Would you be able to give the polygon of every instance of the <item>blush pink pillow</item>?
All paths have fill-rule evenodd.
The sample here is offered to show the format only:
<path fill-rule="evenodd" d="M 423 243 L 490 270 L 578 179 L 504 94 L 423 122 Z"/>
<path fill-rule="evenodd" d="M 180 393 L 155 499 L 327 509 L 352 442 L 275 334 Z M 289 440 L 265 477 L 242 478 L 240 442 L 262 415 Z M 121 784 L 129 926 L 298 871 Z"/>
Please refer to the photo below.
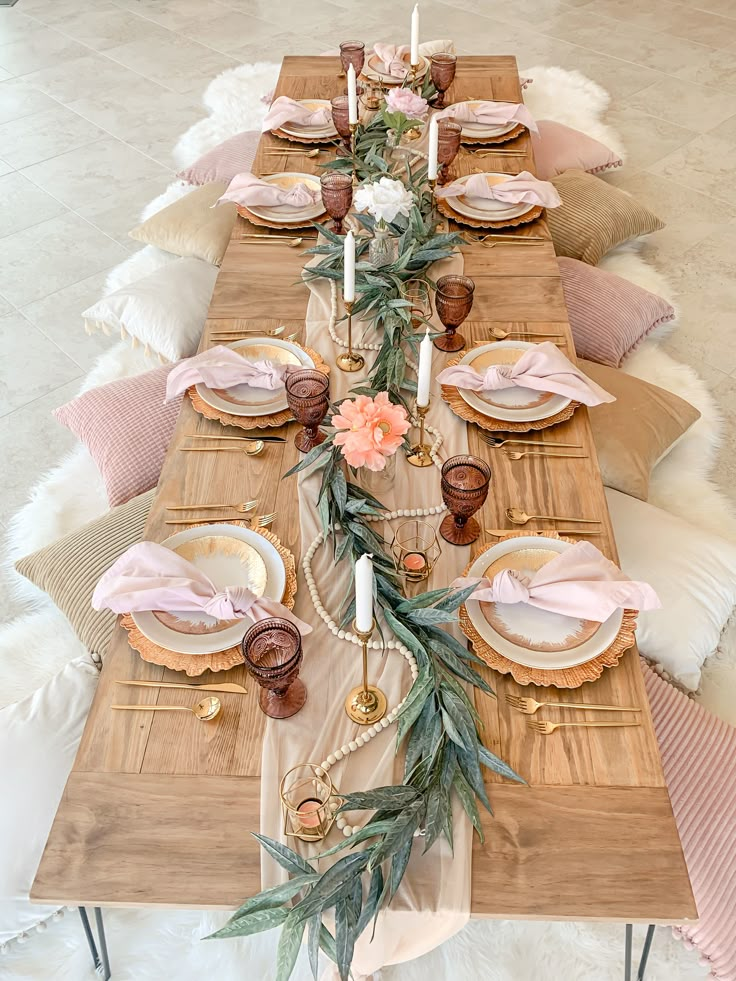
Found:
<path fill-rule="evenodd" d="M 165 405 L 166 379 L 173 365 L 166 365 L 137 376 L 114 381 L 86 392 L 54 411 L 55 418 L 74 433 L 87 447 L 102 475 L 110 505 L 120 505 L 152 488 L 157 484 L 167 449 L 171 440 L 181 405 L 181 397 Z"/>
<path fill-rule="evenodd" d="M 571 327 L 578 356 L 610 367 L 619 367 L 624 358 L 656 327 L 673 319 L 675 315 L 675 309 L 662 298 L 616 275 L 572 258 L 557 257 Z"/>
<path fill-rule="evenodd" d="M 591 174 L 599 174 L 622 165 L 623 161 L 616 153 L 603 144 L 579 131 L 550 120 L 538 120 L 539 135 L 531 134 L 536 167 L 536 176 L 545 181 L 569 169 L 583 170 Z"/>
<path fill-rule="evenodd" d="M 666 782 L 699 916 L 697 924 L 676 926 L 672 929 L 689 948 L 696 947 L 710 970 L 709 977 L 730 981 L 736 980 L 736 904 L 733 899 L 736 875 L 736 730 L 676 689 L 643 663 L 643 672 Z"/>
<path fill-rule="evenodd" d="M 238 174 L 250 171 L 261 135 L 260 131 L 248 131 L 236 135 L 225 141 L 201 157 L 194 164 L 177 174 L 178 178 L 194 185 L 201 185 L 213 182 L 222 182 L 227 185 Z"/>

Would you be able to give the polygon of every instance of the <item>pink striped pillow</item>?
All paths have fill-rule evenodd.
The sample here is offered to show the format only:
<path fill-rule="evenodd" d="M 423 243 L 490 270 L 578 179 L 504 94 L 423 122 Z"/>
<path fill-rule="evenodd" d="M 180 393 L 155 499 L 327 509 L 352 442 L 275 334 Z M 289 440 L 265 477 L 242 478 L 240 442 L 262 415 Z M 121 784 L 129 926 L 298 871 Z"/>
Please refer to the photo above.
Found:
<path fill-rule="evenodd" d="M 74 433 L 87 447 L 102 475 L 111 507 L 122 504 L 156 486 L 181 406 L 181 397 L 164 405 L 167 376 L 173 365 L 166 365 L 137 376 L 117 380 L 86 392 L 54 411 L 55 418 Z"/>
<path fill-rule="evenodd" d="M 201 157 L 189 167 L 179 173 L 176 177 L 191 184 L 201 185 L 213 182 L 222 182 L 227 185 L 238 174 L 250 171 L 261 134 L 259 131 L 246 131 L 228 139 Z"/>
<path fill-rule="evenodd" d="M 559 256 L 558 261 L 570 324 L 578 356 L 610 367 L 619 367 L 624 358 L 656 327 L 673 319 L 675 315 L 675 309 L 662 298 L 618 276 L 575 259 Z"/>
<path fill-rule="evenodd" d="M 699 915 L 697 925 L 673 927 L 689 948 L 696 947 L 711 970 L 711 976 L 722 981 L 736 981 L 736 730 L 670 685 L 642 661 L 643 671 L 666 781 Z"/>
<path fill-rule="evenodd" d="M 531 134 L 537 175 L 541 180 L 547 180 L 569 169 L 580 169 L 592 174 L 599 174 L 622 165 L 623 161 L 619 155 L 605 145 L 581 132 L 554 121 L 546 120 L 538 120 L 539 135 Z"/>

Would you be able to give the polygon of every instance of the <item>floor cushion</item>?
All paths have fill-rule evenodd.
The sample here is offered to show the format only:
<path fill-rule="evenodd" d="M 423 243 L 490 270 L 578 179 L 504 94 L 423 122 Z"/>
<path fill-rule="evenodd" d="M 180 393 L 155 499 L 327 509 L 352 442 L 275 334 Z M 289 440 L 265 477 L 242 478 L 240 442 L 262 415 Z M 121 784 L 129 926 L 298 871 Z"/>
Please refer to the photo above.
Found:
<path fill-rule="evenodd" d="M 569 169 L 579 169 L 591 174 L 598 174 L 621 166 L 623 161 L 619 155 L 600 142 L 575 129 L 551 120 L 537 120 L 539 134 L 531 134 L 536 176 L 543 180 L 548 180 Z"/>
<path fill-rule="evenodd" d="M 261 135 L 260 131 L 254 130 L 235 135 L 209 151 L 187 168 L 179 173 L 176 177 L 191 184 L 201 185 L 213 182 L 221 182 L 227 185 L 238 174 L 251 170 Z"/>

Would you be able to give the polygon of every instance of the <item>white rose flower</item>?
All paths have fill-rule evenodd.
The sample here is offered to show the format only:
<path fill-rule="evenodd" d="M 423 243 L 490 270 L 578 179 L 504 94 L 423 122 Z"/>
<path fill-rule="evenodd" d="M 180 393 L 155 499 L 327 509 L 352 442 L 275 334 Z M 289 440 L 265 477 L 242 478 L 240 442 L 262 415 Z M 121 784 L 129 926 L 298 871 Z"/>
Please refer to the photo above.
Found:
<path fill-rule="evenodd" d="M 414 196 L 400 181 L 382 177 L 378 182 L 361 186 L 356 192 L 354 198 L 354 205 L 357 211 L 362 212 L 368 211 L 376 220 L 388 223 L 393 222 L 399 213 L 407 218 L 414 204 Z"/>

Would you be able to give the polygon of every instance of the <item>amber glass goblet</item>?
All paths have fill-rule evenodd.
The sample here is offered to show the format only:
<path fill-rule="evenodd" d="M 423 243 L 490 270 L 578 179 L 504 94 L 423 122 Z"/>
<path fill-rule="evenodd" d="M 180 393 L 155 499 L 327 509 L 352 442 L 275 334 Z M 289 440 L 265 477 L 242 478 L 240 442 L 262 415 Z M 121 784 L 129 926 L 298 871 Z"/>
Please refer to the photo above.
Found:
<path fill-rule="evenodd" d="M 349 120 L 349 106 L 347 94 L 333 98 L 331 101 L 332 119 L 336 129 L 343 142 L 344 147 L 343 156 L 347 151 L 348 155 L 352 153 L 352 135 Z"/>
<path fill-rule="evenodd" d="M 462 126 L 458 123 L 449 119 L 443 119 L 438 122 L 438 162 L 441 166 L 438 175 L 438 183 L 442 185 L 448 182 L 450 178 L 450 166 L 455 159 L 459 151 L 461 142 Z"/>
<path fill-rule="evenodd" d="M 291 621 L 279 618 L 271 618 L 254 623 L 242 639 L 242 650 L 246 667 L 261 688 L 259 703 L 263 713 L 272 718 L 287 718 L 297 713 L 303 706 L 307 697 L 306 686 L 297 676 L 303 658 L 300 632 Z"/>
<path fill-rule="evenodd" d="M 346 75 L 351 63 L 358 78 L 363 68 L 365 57 L 365 43 L 357 41 L 345 41 L 340 44 L 340 57 L 343 71 Z"/>
<path fill-rule="evenodd" d="M 447 53 L 436 53 L 430 57 L 430 74 L 431 80 L 437 90 L 437 94 L 434 104 L 437 108 L 443 108 L 445 93 L 454 79 L 456 71 L 457 56 Z"/>
<path fill-rule="evenodd" d="M 437 315 L 446 329 L 446 333 L 434 339 L 433 343 L 438 349 L 448 352 L 457 352 L 465 346 L 465 338 L 456 332 L 457 328 L 466 320 L 473 306 L 474 283 L 472 279 L 457 275 L 448 275 L 437 280 L 435 299 L 435 307 Z"/>
<path fill-rule="evenodd" d="M 329 407 L 329 377 L 314 369 L 301 369 L 287 374 L 285 383 L 286 397 L 289 408 L 297 421 L 304 427 L 296 434 L 294 443 L 301 452 L 306 453 L 324 441 L 326 437 L 319 427 Z"/>
<path fill-rule="evenodd" d="M 456 545 L 467 545 L 476 541 L 480 534 L 480 527 L 472 516 L 481 508 L 487 498 L 491 477 L 491 469 L 485 462 L 470 455 L 460 455 L 448 459 L 444 464 L 441 471 L 441 490 L 444 501 L 451 513 L 443 519 L 439 530 L 442 537 L 447 541 Z"/>
<path fill-rule="evenodd" d="M 344 230 L 342 222 L 349 210 L 353 199 L 353 189 L 352 176 L 344 173 L 329 172 L 322 175 L 320 183 L 323 204 L 334 224 L 334 231 L 338 234 L 343 234 Z"/>

